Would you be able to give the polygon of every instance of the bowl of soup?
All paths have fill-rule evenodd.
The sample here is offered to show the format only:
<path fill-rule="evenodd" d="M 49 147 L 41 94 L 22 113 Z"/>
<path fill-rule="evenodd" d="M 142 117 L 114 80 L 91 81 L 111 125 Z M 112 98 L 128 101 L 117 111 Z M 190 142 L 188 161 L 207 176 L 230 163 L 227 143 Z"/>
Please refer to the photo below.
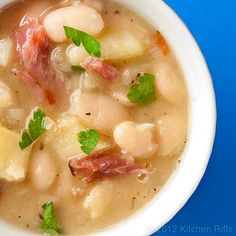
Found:
<path fill-rule="evenodd" d="M 196 188 L 204 173 L 212 150 L 215 132 L 216 116 L 214 91 L 211 79 L 205 60 L 192 36 L 177 15 L 163 1 L 145 0 L 135 2 L 131 0 L 65 0 L 27 0 L 23 1 L 0 1 L 0 24 L 0 235 L 115 235 L 129 235 L 142 236 L 151 234 L 159 229 L 172 218 L 187 201 Z"/>

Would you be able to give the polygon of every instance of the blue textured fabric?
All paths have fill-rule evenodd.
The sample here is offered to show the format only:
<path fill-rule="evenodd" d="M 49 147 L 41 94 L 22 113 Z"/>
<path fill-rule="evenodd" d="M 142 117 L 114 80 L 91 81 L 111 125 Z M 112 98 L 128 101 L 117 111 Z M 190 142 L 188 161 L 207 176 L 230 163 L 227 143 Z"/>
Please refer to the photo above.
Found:
<path fill-rule="evenodd" d="M 196 191 L 188 202 L 180 212 L 166 225 L 154 235 L 218 235 L 230 235 L 235 236 L 236 234 L 236 166 L 236 104 L 236 11 L 236 0 L 166 0 L 165 2 L 174 9 L 187 25 L 198 42 L 207 61 L 212 75 L 216 93 L 218 118 L 217 125 L 217 133 L 213 153 L 205 175 Z"/>

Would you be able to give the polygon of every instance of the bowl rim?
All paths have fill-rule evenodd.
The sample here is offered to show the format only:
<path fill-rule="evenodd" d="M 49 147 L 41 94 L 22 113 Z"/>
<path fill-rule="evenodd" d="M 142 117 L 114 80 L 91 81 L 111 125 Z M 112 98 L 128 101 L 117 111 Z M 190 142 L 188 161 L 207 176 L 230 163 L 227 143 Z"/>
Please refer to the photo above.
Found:
<path fill-rule="evenodd" d="M 165 185 L 157 195 L 146 205 L 131 216 L 116 224 L 90 235 L 103 236 L 114 235 L 112 236 L 129 235 L 144 236 L 152 234 L 173 218 L 189 199 L 196 189 L 205 172 L 212 151 L 216 128 L 216 105 L 214 89 L 210 73 L 203 55 L 198 45 L 190 32 L 184 23 L 178 16 L 167 4 L 160 0 L 141 0 L 135 4 L 133 0 L 114 0 L 125 5 L 138 14 L 145 17 L 149 23 L 156 26 L 162 33 L 172 48 L 183 71 L 187 85 L 190 97 L 189 118 L 189 139 L 182 155 L 182 163 L 171 176 Z M 29 232 L 24 231 L 1 221 L 0 222 L 2 234 L 12 236 L 17 234 L 22 236 L 31 235 L 36 235 Z M 0 5 L 0 9 L 2 8 L 14 0 L 4 0 Z M 162 18 L 167 24 L 157 26 L 157 19 Z M 187 64 L 192 64 L 192 70 L 198 74 L 196 75 L 192 73 Z M 195 61 L 187 61 L 188 57 L 196 59 Z M 193 86 L 199 85 L 198 92 Z M 173 26 L 173 33 L 168 29 Z M 199 77 L 199 82 L 193 80 Z M 199 149 L 199 144 L 201 149 L 197 151 L 196 145 Z M 175 203 L 171 202 L 174 196 Z M 176 39 L 181 41 L 175 43 Z M 194 160 L 197 164 L 190 162 Z M 195 150 L 199 155 L 194 154 Z M 198 159 L 191 158 L 197 156 Z M 197 125 L 198 120 L 201 124 Z M 155 219 L 158 214 L 159 218 Z M 145 3 L 145 8 L 142 7 Z M 184 185 L 184 188 L 179 185 Z M 176 195 L 176 190 L 179 190 Z M 196 165 L 198 168 L 196 172 Z"/>

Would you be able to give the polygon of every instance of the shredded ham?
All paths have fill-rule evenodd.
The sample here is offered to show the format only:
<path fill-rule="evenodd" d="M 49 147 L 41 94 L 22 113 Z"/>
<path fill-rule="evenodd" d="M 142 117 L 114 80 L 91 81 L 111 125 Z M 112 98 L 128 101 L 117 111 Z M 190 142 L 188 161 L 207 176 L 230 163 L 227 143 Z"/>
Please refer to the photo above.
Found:
<path fill-rule="evenodd" d="M 35 95 L 37 99 L 40 103 L 47 101 L 50 105 L 55 103 L 63 97 L 64 92 L 64 88 L 63 83 L 61 79 L 54 69 L 50 65 L 49 61 L 50 55 L 50 45 L 49 40 L 43 27 L 39 22 L 37 18 L 29 16 L 25 16 L 22 21 L 19 28 L 15 31 L 13 36 L 13 40 L 16 44 L 18 54 L 20 61 L 20 65 L 14 72 L 18 77 L 25 81 L 29 88 Z"/>
<path fill-rule="evenodd" d="M 167 56 L 168 55 L 170 51 L 168 45 L 166 41 L 160 32 L 157 32 L 155 35 L 155 41 L 161 50 L 164 56 Z"/>
<path fill-rule="evenodd" d="M 102 59 L 94 57 L 89 57 L 85 59 L 80 65 L 87 71 L 100 77 L 109 82 L 113 82 L 112 83 L 116 82 L 118 78 L 118 74 L 117 70 L 114 66 L 107 63 Z"/>
<path fill-rule="evenodd" d="M 138 165 L 133 163 L 131 163 L 124 159 L 119 155 L 118 154 L 108 155 L 104 155 L 100 153 L 95 153 L 90 155 L 89 155 L 81 159 L 80 158 L 76 158 L 69 161 L 69 167 L 73 176 L 81 176 L 86 182 L 90 182 L 96 179 L 102 178 L 105 177 L 120 176 L 128 174 L 137 173 L 147 173 L 151 170 L 149 170 Z"/>

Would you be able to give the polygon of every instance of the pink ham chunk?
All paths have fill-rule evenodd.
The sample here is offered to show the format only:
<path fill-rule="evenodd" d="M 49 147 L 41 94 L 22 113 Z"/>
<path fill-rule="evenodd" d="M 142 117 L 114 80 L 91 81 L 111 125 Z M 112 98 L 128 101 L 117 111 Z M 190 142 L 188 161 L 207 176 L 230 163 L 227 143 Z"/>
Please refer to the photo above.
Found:
<path fill-rule="evenodd" d="M 71 172 L 74 176 L 79 176 L 83 178 L 86 182 L 90 182 L 96 179 L 102 178 L 104 177 L 121 176 L 129 174 L 138 173 L 136 174 L 143 173 L 147 173 L 151 170 L 149 170 L 138 165 L 133 163 L 131 163 L 124 159 L 120 157 L 121 156 L 117 154 L 109 155 L 105 155 L 97 153 L 96 153 L 89 155 L 81 159 L 80 158 L 76 158 L 69 161 L 69 165 Z"/>
<path fill-rule="evenodd" d="M 102 59 L 94 57 L 88 57 L 80 64 L 84 69 L 90 73 L 97 75 L 97 76 L 102 78 L 107 81 L 113 83 L 117 81 L 118 77 L 118 73 L 116 69 L 113 65 L 107 63 Z"/>
<path fill-rule="evenodd" d="M 38 19 L 34 17 L 25 16 L 22 21 L 19 28 L 14 32 L 13 39 L 16 43 L 18 55 L 20 60 L 20 66 L 14 71 L 16 75 L 24 81 L 32 92 L 36 97 L 39 103 L 43 103 L 48 102 L 50 105 L 55 103 L 60 100 L 63 96 L 64 92 L 64 87 L 63 83 L 61 79 L 54 69 L 50 65 L 49 61 L 50 55 L 50 43 L 45 31 L 42 25 L 40 25 Z"/>

